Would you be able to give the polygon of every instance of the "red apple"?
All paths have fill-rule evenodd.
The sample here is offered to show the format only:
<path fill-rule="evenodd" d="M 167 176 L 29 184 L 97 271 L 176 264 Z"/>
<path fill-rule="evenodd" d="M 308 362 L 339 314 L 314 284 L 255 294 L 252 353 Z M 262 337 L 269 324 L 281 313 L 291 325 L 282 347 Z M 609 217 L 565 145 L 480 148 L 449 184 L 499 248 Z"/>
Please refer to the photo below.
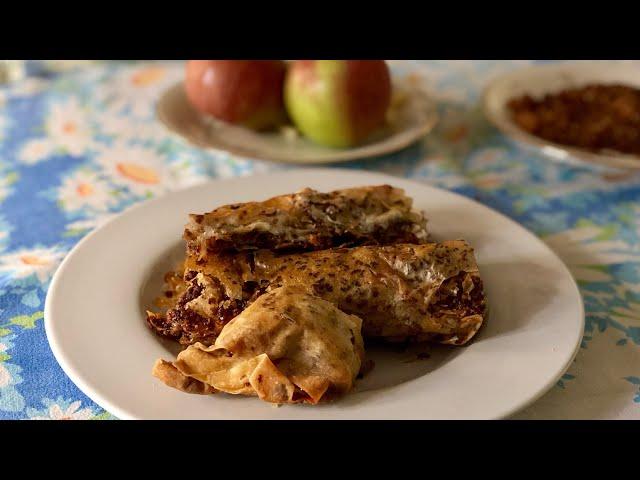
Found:
<path fill-rule="evenodd" d="M 286 70 L 286 63 L 278 60 L 189 60 L 186 64 L 185 89 L 190 103 L 199 111 L 230 123 L 241 125 L 258 130 L 269 129 L 282 123 L 287 119 L 283 103 L 283 86 Z"/>
<path fill-rule="evenodd" d="M 304 135 L 321 144 L 334 147 L 350 147 L 362 142 L 375 130 L 383 124 L 391 99 L 391 80 L 388 68 L 384 60 L 298 60 L 290 66 L 285 83 L 285 104 L 290 117 L 296 126 Z"/>

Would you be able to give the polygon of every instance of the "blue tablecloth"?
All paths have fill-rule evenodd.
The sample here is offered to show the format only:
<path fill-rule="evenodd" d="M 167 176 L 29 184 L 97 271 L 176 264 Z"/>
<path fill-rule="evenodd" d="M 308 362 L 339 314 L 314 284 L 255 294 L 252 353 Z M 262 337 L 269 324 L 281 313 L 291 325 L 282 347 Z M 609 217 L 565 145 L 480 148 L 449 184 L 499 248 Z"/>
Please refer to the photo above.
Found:
<path fill-rule="evenodd" d="M 198 150 L 166 132 L 154 117 L 154 102 L 164 90 L 182 77 L 182 64 L 176 62 L 102 63 L 68 73 L 31 77 L 0 89 L 0 418 L 104 419 L 113 417 L 87 398 L 60 369 L 48 346 L 43 325 L 43 306 L 50 278 L 67 252 L 89 231 L 133 203 L 211 178 L 223 178 L 291 167 Z M 640 418 L 640 178 L 562 166 L 513 144 L 485 121 L 478 100 L 481 89 L 492 75 L 530 63 L 498 61 L 427 61 L 423 62 L 391 62 L 394 71 L 424 85 L 438 101 L 441 120 L 434 132 L 418 143 L 396 154 L 339 165 L 347 168 L 376 170 L 446 188 L 476 199 L 508 215 L 542 237 L 565 261 L 579 284 L 586 307 L 585 333 L 581 348 L 572 366 L 551 391 L 515 418 Z"/>

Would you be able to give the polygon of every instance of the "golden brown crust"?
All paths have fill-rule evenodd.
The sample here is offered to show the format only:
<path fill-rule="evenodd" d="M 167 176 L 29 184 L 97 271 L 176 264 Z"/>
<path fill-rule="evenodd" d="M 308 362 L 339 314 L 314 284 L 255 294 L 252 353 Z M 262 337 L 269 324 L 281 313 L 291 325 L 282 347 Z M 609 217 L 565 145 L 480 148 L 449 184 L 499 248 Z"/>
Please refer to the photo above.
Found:
<path fill-rule="evenodd" d="M 361 332 L 362 320 L 356 316 L 343 313 L 330 303 L 297 288 L 282 287 L 262 296 L 224 327 L 214 345 L 208 347 L 200 343 L 193 344 L 180 353 L 174 364 L 158 361 L 154 374 L 170 386 L 195 393 L 201 393 L 201 384 L 226 393 L 256 396 L 271 403 L 316 403 L 350 391 L 361 366 L 364 356 L 364 346 Z M 194 379 L 195 387 L 186 383 L 185 378 Z"/>
<path fill-rule="evenodd" d="M 198 394 L 211 394 L 217 392 L 214 388 L 200 381 L 185 375 L 181 372 L 170 362 L 159 359 L 155 363 L 151 374 L 167 385 L 187 393 Z"/>
<path fill-rule="evenodd" d="M 355 314 L 363 318 L 363 335 L 379 337 L 409 337 L 416 340 L 428 340 L 449 344 L 462 345 L 471 339 L 483 323 L 486 307 L 482 283 L 472 249 L 465 241 L 457 240 L 433 244 L 337 249 L 289 255 L 276 255 L 267 251 L 230 255 L 221 255 L 203 264 L 192 257 L 187 259 L 185 277 L 190 279 L 189 289 L 176 308 L 168 311 L 169 327 L 179 333 L 174 336 L 186 345 L 198 341 L 209 344 L 218 335 L 226 323 L 264 293 L 282 286 L 295 286 L 331 302 L 344 312 Z"/>
<path fill-rule="evenodd" d="M 368 244 L 419 243 L 427 240 L 426 221 L 422 214 L 412 210 L 412 201 L 402 190 L 386 185 L 338 190 L 328 193 L 323 193 L 307 188 L 296 193 L 278 196 L 262 202 L 252 202 L 222 206 L 206 214 L 192 214 L 185 228 L 184 236 L 189 254 L 201 260 L 220 251 L 235 251 L 260 249 L 308 251 L 343 246 L 351 246 Z"/>

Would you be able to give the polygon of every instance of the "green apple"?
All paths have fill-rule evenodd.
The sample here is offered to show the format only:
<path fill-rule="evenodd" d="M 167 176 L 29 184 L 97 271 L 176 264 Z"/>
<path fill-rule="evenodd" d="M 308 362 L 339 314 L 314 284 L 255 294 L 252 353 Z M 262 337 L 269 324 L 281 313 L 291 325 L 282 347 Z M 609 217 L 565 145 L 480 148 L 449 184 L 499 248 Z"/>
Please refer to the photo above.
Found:
<path fill-rule="evenodd" d="M 290 66 L 285 80 L 284 99 L 287 111 L 295 126 L 307 137 L 320 144 L 333 147 L 352 147 L 364 141 L 370 134 L 384 123 L 391 98 L 391 81 L 388 67 L 384 60 L 297 60 Z"/>

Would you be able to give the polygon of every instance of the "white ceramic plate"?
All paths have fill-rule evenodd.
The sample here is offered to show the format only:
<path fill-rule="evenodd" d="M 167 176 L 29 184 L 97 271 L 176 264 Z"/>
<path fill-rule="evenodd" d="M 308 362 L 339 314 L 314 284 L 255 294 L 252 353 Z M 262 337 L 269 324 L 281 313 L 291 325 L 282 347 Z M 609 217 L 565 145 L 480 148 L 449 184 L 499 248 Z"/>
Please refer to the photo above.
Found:
<path fill-rule="evenodd" d="M 394 96 L 398 101 L 393 102 L 389 112 L 387 124 L 376 132 L 362 145 L 353 148 L 339 149 L 320 146 L 301 136 L 288 137 L 280 132 L 268 133 L 260 133 L 213 119 L 200 114 L 188 102 L 182 83 L 177 84 L 166 91 L 157 103 L 156 112 L 160 121 L 171 131 L 199 147 L 232 153 L 246 157 L 270 161 L 301 164 L 315 164 L 340 162 L 388 154 L 409 146 L 431 131 L 438 119 L 435 104 L 420 87 L 400 79 L 394 79 Z M 291 133 L 296 131 L 290 128 Z"/>
<path fill-rule="evenodd" d="M 583 330 L 583 309 L 579 292 L 567 269 L 542 241 L 508 218 L 465 197 L 418 183 L 367 172 L 313 169 L 211 182 L 167 195 L 132 208 L 83 239 L 65 259 L 53 278 L 45 303 L 45 327 L 51 347 L 62 368 L 89 397 L 121 419 L 492 419 L 504 417 L 529 404 L 552 386 L 570 364 L 578 348 Z M 429 360 L 411 361 L 413 353 L 367 350 L 377 365 L 357 386 L 356 391 L 332 404 L 316 406 L 301 405 L 276 407 L 256 399 L 221 394 L 210 396 L 189 395 L 167 387 L 149 374 L 156 358 L 174 359 L 173 346 L 160 340 L 146 327 L 143 313 L 159 290 L 162 276 L 182 254 L 182 230 L 189 212 L 204 212 L 222 204 L 263 199 L 309 186 L 324 191 L 339 188 L 388 183 L 405 189 L 429 218 L 428 226 L 437 240 L 465 238 L 475 247 L 490 306 L 487 323 L 468 347 L 431 346 Z"/>
<path fill-rule="evenodd" d="M 537 98 L 569 88 L 577 88 L 591 83 L 608 84 L 619 83 L 640 88 L 640 63 L 606 62 L 577 62 L 573 63 L 538 65 L 512 71 L 501 75 L 492 80 L 486 88 L 483 95 L 483 105 L 486 117 L 502 132 L 524 145 L 538 150 L 550 158 L 570 164 L 620 170 L 640 170 L 640 157 L 614 152 L 595 153 L 581 149 L 553 143 L 530 134 L 519 127 L 511 118 L 507 105 L 510 99 L 526 94 Z"/>

